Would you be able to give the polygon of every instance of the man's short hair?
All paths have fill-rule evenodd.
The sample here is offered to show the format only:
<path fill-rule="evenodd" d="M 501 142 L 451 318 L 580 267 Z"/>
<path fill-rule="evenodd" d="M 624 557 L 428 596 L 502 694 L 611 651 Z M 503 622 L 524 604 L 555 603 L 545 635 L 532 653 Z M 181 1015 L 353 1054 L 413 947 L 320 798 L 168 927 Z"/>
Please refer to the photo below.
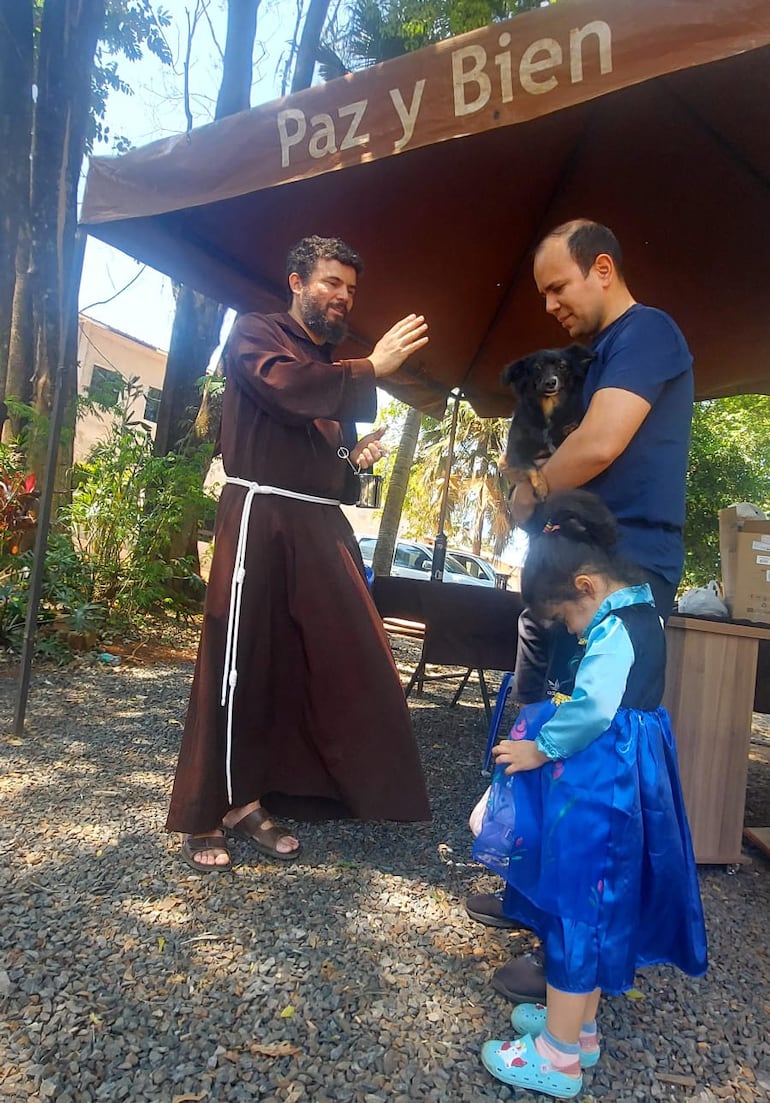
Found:
<path fill-rule="evenodd" d="M 359 254 L 339 238 L 326 238 L 314 235 L 302 239 L 290 251 L 287 258 L 287 278 L 293 271 L 299 275 L 303 283 L 307 281 L 319 260 L 335 260 L 342 264 L 353 267 L 358 277 L 363 273 L 363 262 Z"/>
<path fill-rule="evenodd" d="M 623 278 L 623 259 L 621 247 L 615 235 L 608 227 L 588 219 L 576 219 L 560 225 L 548 233 L 539 244 L 537 251 L 550 239 L 559 238 L 566 239 L 566 244 L 571 257 L 579 267 L 583 276 L 587 276 L 598 256 L 603 253 L 608 254 L 612 259 L 619 277 Z"/>

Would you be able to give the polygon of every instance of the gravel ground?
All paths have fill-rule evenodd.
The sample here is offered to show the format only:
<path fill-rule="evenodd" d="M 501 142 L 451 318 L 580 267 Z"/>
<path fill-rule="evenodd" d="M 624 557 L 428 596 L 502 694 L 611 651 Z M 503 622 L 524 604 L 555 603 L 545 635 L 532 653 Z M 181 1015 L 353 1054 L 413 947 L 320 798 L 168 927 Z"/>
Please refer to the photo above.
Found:
<path fill-rule="evenodd" d="M 479 1064 L 482 1041 L 508 1035 L 509 1006 L 488 984 L 494 968 L 533 943 L 528 933 L 483 929 L 466 918 L 462 901 L 469 892 L 495 890 L 497 882 L 471 862 L 467 814 L 485 785 L 479 771 L 486 727 L 477 691 L 470 686 L 458 708 L 450 710 L 451 686 L 436 683 L 410 702 L 436 817 L 428 826 L 338 823 L 300 827 L 305 853 L 296 866 L 278 867 L 236 850 L 238 869 L 220 878 L 195 876 L 176 857 L 177 839 L 164 835 L 163 823 L 192 669 L 188 656 L 163 655 L 164 661 L 35 669 L 24 739 L 9 736 L 16 671 L 0 675 L 1 806 L 0 1099 L 5 1103 L 113 1101 L 339 1103 L 539 1099 L 499 1085 Z M 651 1100 L 752 1103 L 770 1098 L 768 917 L 770 913 L 770 859 L 749 848 L 739 872 L 702 868 L 701 883 L 710 936 L 711 967 L 706 979 L 692 980 L 664 967 L 639 973 L 636 991 L 603 1004 L 604 1057 L 586 1076 L 582 1100 L 627 1103 Z M 770 725 L 758 716 L 752 741 L 746 823 L 770 825 Z M 397 655 L 406 670 L 411 645 L 396 640 Z"/>

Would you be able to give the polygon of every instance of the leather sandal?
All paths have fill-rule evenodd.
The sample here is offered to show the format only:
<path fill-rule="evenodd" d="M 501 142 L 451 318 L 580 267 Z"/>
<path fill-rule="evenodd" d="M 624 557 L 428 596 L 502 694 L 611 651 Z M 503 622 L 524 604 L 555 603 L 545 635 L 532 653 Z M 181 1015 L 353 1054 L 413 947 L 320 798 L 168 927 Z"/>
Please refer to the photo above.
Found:
<path fill-rule="evenodd" d="M 232 860 L 226 837 L 222 835 L 216 835 L 196 837 L 187 835 L 183 840 L 181 848 L 181 858 L 189 867 L 202 874 L 230 872 L 232 868 Z M 212 850 L 220 850 L 226 852 L 228 857 L 227 863 L 223 864 L 208 863 L 204 864 L 195 860 L 194 854 Z"/>
<path fill-rule="evenodd" d="M 301 844 L 293 850 L 286 852 L 277 850 L 277 844 L 279 840 L 291 834 L 287 829 L 274 824 L 266 828 L 263 823 L 271 817 L 260 808 L 253 810 L 232 826 L 224 826 L 224 830 L 231 835 L 248 843 L 262 855 L 283 862 L 290 862 L 296 860 L 301 851 Z"/>

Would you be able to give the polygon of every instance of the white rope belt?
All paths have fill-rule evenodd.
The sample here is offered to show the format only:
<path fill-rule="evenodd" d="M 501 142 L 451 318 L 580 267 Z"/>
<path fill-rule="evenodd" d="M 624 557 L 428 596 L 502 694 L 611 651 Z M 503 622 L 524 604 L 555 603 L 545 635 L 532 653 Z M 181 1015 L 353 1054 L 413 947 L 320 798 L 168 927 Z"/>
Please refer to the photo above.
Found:
<path fill-rule="evenodd" d="M 339 500 L 308 495 L 273 486 L 265 485 L 235 477 L 226 476 L 225 482 L 246 488 L 242 510 L 231 583 L 230 601 L 227 626 L 225 656 L 220 705 L 227 707 L 226 750 L 226 774 L 228 799 L 231 806 L 233 801 L 231 768 L 233 712 L 234 695 L 237 682 L 237 654 L 242 594 L 246 571 L 245 567 L 248 532 L 252 502 L 256 495 L 276 495 L 323 505 L 340 505 Z"/>

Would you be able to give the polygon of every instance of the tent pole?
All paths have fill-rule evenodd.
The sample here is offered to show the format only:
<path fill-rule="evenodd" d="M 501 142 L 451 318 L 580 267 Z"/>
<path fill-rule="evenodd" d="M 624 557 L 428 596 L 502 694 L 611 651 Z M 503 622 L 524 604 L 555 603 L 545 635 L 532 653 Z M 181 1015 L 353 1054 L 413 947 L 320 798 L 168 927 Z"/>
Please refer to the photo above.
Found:
<path fill-rule="evenodd" d="M 63 306 L 59 329 L 59 345 L 43 484 L 37 515 L 37 524 L 32 567 L 30 572 L 27 606 L 13 730 L 16 737 L 23 734 L 34 652 L 38 613 L 43 579 L 59 447 L 64 413 L 65 397 L 64 378 L 71 310 L 76 308 L 76 293 L 80 281 L 77 275 L 82 266 L 86 239 L 86 233 L 78 228 L 75 236 L 69 284 L 62 289 Z"/>
<path fill-rule="evenodd" d="M 447 517 L 449 488 L 453 459 L 454 446 L 461 395 L 458 391 L 450 396 L 454 398 L 444 482 L 437 533 L 435 538 L 432 562 L 431 579 L 442 583 L 447 549 L 447 539 L 444 529 Z"/>

